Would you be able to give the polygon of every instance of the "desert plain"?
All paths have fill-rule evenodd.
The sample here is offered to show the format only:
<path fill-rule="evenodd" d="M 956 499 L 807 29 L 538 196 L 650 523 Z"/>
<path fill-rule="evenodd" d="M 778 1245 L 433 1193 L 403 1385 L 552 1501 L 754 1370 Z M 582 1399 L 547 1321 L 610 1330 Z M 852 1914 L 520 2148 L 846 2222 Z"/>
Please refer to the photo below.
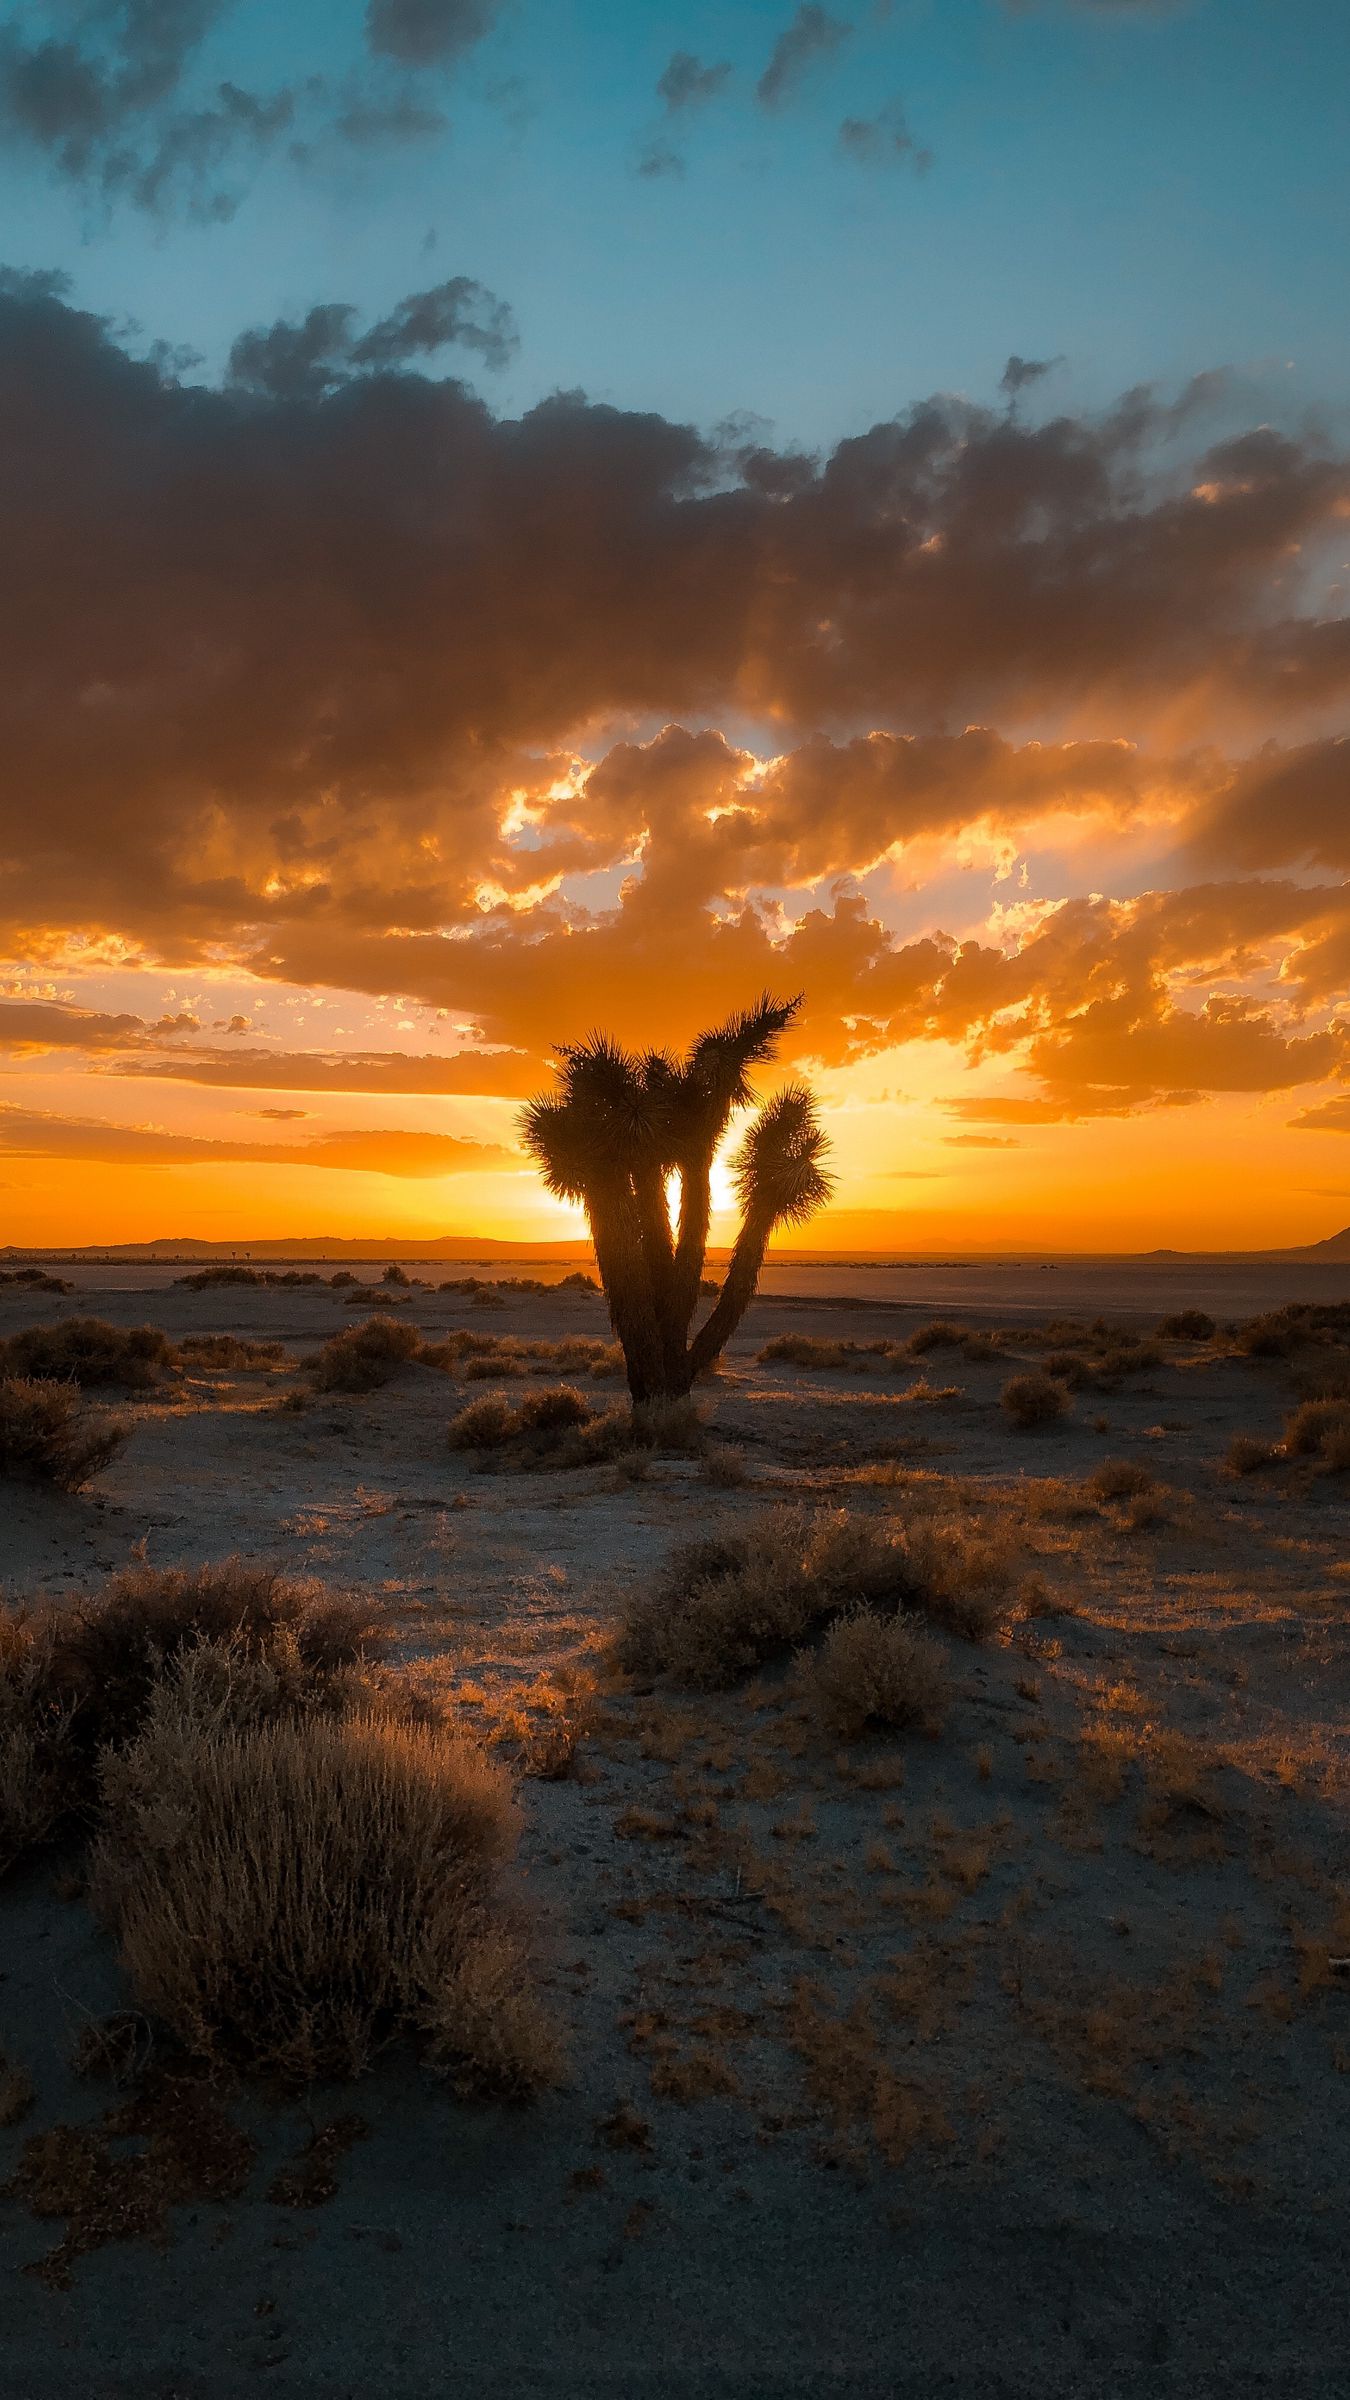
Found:
<path fill-rule="evenodd" d="M 0 2348 L 4 2389 L 28 2400 L 217 2400 L 233 2394 L 795 2395 L 1336 2393 L 1346 2391 L 1350 2028 L 1348 1453 L 1325 1435 L 1350 1384 L 1350 1321 L 1340 1272 L 1046 1278 L 960 1299 L 779 1289 L 761 1296 L 687 1419 L 649 1446 L 509 1432 L 527 1395 L 568 1386 L 589 1425 L 623 1405 L 599 1291 L 545 1288 L 410 1263 L 404 1281 L 191 1283 L 83 1268 L 66 1294 L 0 1287 L 0 1338 L 82 1316 L 164 1330 L 170 1354 L 144 1389 L 84 1395 L 128 1429 L 113 1461 L 79 1493 L 0 1482 L 0 1595 L 79 1612 L 130 1566 L 206 1566 L 234 1555 L 362 1597 L 413 1685 L 499 1758 L 514 1780 L 520 1833 L 508 1891 L 559 2063 L 532 2098 L 467 2097 L 396 2042 L 355 2082 L 296 2089 L 219 2071 L 190 2087 L 193 2142 L 136 2102 L 179 2068 L 88 1900 L 79 1825 L 23 1856 L 0 1889 Z M 961 1562 L 923 1634 L 939 1650 L 933 1704 L 913 1723 L 854 1721 L 817 1672 L 827 1632 L 709 1675 L 631 1635 L 711 1567 L 825 1539 L 845 1521 Z M 416 1331 L 372 1389 L 323 1388 L 322 1345 L 378 1315 Z M 1019 1423 L 1001 1395 L 1048 1372 L 1063 1405 Z M 496 1398 L 497 1437 L 452 1447 L 452 1420 Z M 35 2172 L 55 2132 L 85 2180 Z M 140 2160 L 137 2209 L 118 2211 L 128 2160 Z"/>

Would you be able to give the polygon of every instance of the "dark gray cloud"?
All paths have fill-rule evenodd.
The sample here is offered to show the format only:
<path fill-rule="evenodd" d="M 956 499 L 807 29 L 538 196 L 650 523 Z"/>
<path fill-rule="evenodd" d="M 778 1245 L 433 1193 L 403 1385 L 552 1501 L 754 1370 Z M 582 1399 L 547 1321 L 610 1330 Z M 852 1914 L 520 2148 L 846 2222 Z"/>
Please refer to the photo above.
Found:
<path fill-rule="evenodd" d="M 498 0 L 369 0 L 365 21 L 368 46 L 375 55 L 419 68 L 452 62 L 477 45 L 491 31 L 499 12 Z"/>
<path fill-rule="evenodd" d="M 706 103 L 725 87 L 732 74 L 730 62 L 704 64 L 693 53 L 678 49 L 671 57 L 656 85 L 657 93 L 673 115 Z"/>
<path fill-rule="evenodd" d="M 471 278 L 458 275 L 422 293 L 408 295 L 360 338 L 355 331 L 357 312 L 348 304 L 323 304 L 312 309 L 298 325 L 279 320 L 269 329 L 253 329 L 237 337 L 229 355 L 229 380 L 233 385 L 279 400 L 315 399 L 357 373 L 401 370 L 452 345 L 475 351 L 490 368 L 504 368 L 519 345 L 511 307 Z"/>
<path fill-rule="evenodd" d="M 756 88 L 759 101 L 764 107 L 776 107 L 795 93 L 814 66 L 833 55 L 852 34 L 852 24 L 834 17 L 816 0 L 803 0 L 790 23 L 779 36 Z"/>
<path fill-rule="evenodd" d="M 634 172 L 642 179 L 681 178 L 685 172 L 685 159 L 670 143 L 658 138 L 648 143 L 640 153 L 634 167 Z"/>
<path fill-rule="evenodd" d="M 998 386 L 1008 398 L 1010 405 L 1014 405 L 1022 392 L 1046 378 L 1062 361 L 1061 357 L 1040 360 L 1028 359 L 1014 353 L 1008 359 Z"/>
<path fill-rule="evenodd" d="M 839 131 L 839 143 L 844 154 L 864 166 L 907 166 L 920 175 L 926 173 L 933 165 L 933 154 L 928 148 L 917 142 L 909 128 L 901 101 L 893 98 L 871 119 L 850 116 L 842 121 Z"/>
<path fill-rule="evenodd" d="M 181 105 L 184 79 L 203 43 L 232 5 L 232 0 L 105 0 L 81 9 L 50 8 L 60 30 L 30 37 L 14 26 L 0 28 L 0 124 L 12 139 L 36 148 L 61 175 L 109 200 L 125 199 L 155 216 L 180 211 L 196 219 L 217 220 L 232 214 L 240 196 L 238 182 L 294 124 L 297 96 L 290 88 L 265 96 L 224 80 L 188 105 Z"/>
<path fill-rule="evenodd" d="M 60 1114 L 0 1102 L 0 1155 L 74 1159 L 111 1166 L 182 1166 L 244 1163 L 379 1173 L 420 1178 L 500 1168 L 512 1163 L 515 1155 L 501 1147 L 433 1132 L 393 1129 L 337 1130 L 297 1144 L 217 1139 Z"/>

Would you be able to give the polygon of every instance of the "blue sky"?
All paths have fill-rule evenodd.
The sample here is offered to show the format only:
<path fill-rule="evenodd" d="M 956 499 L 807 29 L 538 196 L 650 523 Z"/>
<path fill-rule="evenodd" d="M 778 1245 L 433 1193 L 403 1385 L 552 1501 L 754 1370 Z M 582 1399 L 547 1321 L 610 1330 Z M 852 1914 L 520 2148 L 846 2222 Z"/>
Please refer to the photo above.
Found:
<path fill-rule="evenodd" d="M 1009 353 L 1064 360 L 1037 400 L 1089 406 L 1144 378 L 1170 384 L 1222 361 L 1246 370 L 1271 409 L 1340 406 L 1350 365 L 1344 260 L 1350 253 L 1350 11 L 1341 0 L 1187 0 L 1180 6 L 1004 5 L 1002 0 L 897 0 L 889 10 L 838 0 L 832 15 L 854 27 L 770 110 L 754 88 L 792 12 L 782 0 L 640 8 L 628 0 L 513 0 L 481 43 L 418 87 L 444 102 L 448 131 L 359 153 L 331 142 L 302 171 L 274 153 L 224 224 L 203 225 L 104 203 L 54 178 L 30 147 L 11 141 L 3 171 L 4 251 L 13 265 L 64 267 L 79 301 L 201 351 L 211 372 L 239 328 L 341 298 L 376 316 L 403 294 L 458 272 L 480 279 L 515 309 L 522 347 L 507 373 L 478 379 L 509 410 L 559 387 L 708 424 L 739 410 L 762 414 L 782 440 L 824 444 L 939 388 L 990 397 Z M 358 7 L 304 4 L 229 8 L 186 74 L 185 98 L 224 75 L 264 93 L 305 75 L 364 76 Z M 873 121 L 894 100 L 933 165 L 860 163 L 839 147 L 843 120 Z M 674 50 L 733 71 L 707 104 L 670 115 L 654 89 Z M 78 11 L 37 7 L 0 12 L 0 22 L 41 32 Z M 635 169 L 654 141 L 676 150 L 685 170 L 644 177 Z"/>

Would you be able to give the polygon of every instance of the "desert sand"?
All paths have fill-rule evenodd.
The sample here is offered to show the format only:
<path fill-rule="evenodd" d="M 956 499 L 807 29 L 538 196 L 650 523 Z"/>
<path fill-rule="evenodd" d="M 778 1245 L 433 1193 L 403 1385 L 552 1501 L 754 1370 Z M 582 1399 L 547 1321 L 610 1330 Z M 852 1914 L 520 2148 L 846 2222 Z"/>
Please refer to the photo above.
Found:
<path fill-rule="evenodd" d="M 165 1565 L 243 1555 L 373 1595 L 405 1661 L 519 1767 L 524 1834 L 516 1876 L 542 1993 L 567 2042 L 562 2085 L 524 2106 L 464 2103 L 395 2051 L 357 2085 L 292 2097 L 241 2086 L 219 2096 L 225 2118 L 255 2146 L 222 2198 L 210 2184 L 169 2205 L 155 2238 L 78 2243 L 12 2188 L 0 2204 L 0 2357 L 13 2394 L 209 2400 L 257 2387 L 280 2395 L 637 2394 L 1329 2394 L 1344 2391 L 1350 2002 L 1347 1848 L 1347 1477 L 1300 1456 L 1239 1476 L 1224 1464 L 1234 1435 L 1277 1443 L 1309 1362 L 1190 1337 L 1083 1383 L 1063 1420 L 1025 1432 L 999 1406 L 1007 1379 L 1093 1337 L 1043 1332 L 1071 1290 L 941 1307 L 963 1340 L 830 1366 L 758 1358 L 773 1336 L 902 1344 L 937 1313 L 921 1287 L 906 1301 L 764 1295 L 703 1391 L 704 1451 L 575 1468 L 450 1450 L 447 1423 L 472 1398 L 530 1389 L 531 1372 L 473 1380 L 414 1363 L 370 1394 L 305 1393 L 304 1359 L 384 1300 L 431 1339 L 467 1327 L 526 1342 L 608 1332 L 598 1293 L 399 1293 L 178 1285 L 89 1269 L 72 1297 L 0 1290 L 0 1335 L 74 1314 L 283 1343 L 283 1363 L 256 1372 L 195 1367 L 114 1403 L 132 1430 L 114 1464 L 79 1498 L 1 1484 L 0 1589 L 9 1601 L 61 1594 L 73 1608 L 134 1555 Z M 946 1637 L 953 1696 L 943 1729 L 832 1739 L 803 1714 L 786 1660 L 713 1695 L 616 1675 L 607 1651 L 616 1620 L 678 1546 L 782 1505 L 1001 1528 L 1016 1556 L 1005 1617 L 987 1644 Z M 106 2131 L 120 2095 L 72 2070 L 80 2029 L 130 2000 L 113 1948 L 86 1909 L 68 1843 L 20 1865 L 0 1892 L 0 2051 L 32 2081 L 33 2102 L 0 2137 L 0 2178 L 54 2124 L 88 2127 L 117 2158 L 134 2138 Z M 1122 1277 L 1091 1312 L 1146 1333 L 1158 1295 Z M 1246 1315 L 1290 1290 L 1192 1291 L 1169 1302 Z M 274 2179 L 330 2127 L 331 2174 Z M 1107 1460 L 1145 1470 L 1115 1498 L 1090 1481 Z M 614 1404 L 618 1383 L 581 1379 L 594 1406 Z"/>

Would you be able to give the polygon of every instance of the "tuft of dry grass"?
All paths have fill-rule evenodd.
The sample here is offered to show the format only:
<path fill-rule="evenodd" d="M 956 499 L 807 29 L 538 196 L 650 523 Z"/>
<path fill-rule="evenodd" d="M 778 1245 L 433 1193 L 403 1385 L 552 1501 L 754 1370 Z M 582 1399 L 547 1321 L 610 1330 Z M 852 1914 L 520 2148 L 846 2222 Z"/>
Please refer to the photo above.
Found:
<path fill-rule="evenodd" d="M 1215 1320 L 1205 1312 L 1197 1309 L 1184 1309 L 1162 1317 L 1157 1325 L 1156 1332 L 1159 1339 L 1205 1341 L 1212 1339 L 1217 1329 Z"/>
<path fill-rule="evenodd" d="M 1033 1372 L 1026 1375 L 1012 1378 L 1004 1387 L 1000 1397 L 1004 1413 L 1018 1430 L 1038 1430 L 1062 1421 L 1071 1413 L 1070 1395 L 1062 1382 L 1043 1372 Z"/>
<path fill-rule="evenodd" d="M 1232 1438 L 1226 1450 L 1224 1462 L 1228 1472 L 1235 1476 L 1244 1477 L 1257 1472 L 1273 1464 L 1277 1455 L 1275 1446 L 1268 1441 L 1249 1435 L 1239 1434 Z"/>
<path fill-rule="evenodd" d="M 1086 1480 L 1085 1489 L 1097 1500 L 1103 1502 L 1130 1500 L 1150 1494 L 1156 1489 L 1156 1479 L 1146 1467 L 1136 1461 L 1108 1459 L 1102 1462 Z"/>
<path fill-rule="evenodd" d="M 103 1767 L 104 1830 L 93 1851 L 91 1897 L 114 1930 L 135 1996 L 196 2056 L 271 2071 L 292 2082 L 360 2073 L 387 2040 L 418 2032 L 458 2088 L 523 2094 L 557 2074 L 556 2049 L 532 1996 L 522 1951 L 500 1917 L 495 1881 L 516 1840 L 515 1812 L 507 1776 L 484 1752 L 442 1730 L 370 1716 L 269 1723 L 223 1732 L 204 1726 L 181 1681 L 160 1685 L 140 1738 Z"/>
<path fill-rule="evenodd" d="M 209 1370 L 264 1371 L 285 1365 L 287 1355 L 285 1345 L 278 1341 L 261 1341 L 239 1337 L 227 1332 L 193 1334 L 185 1337 L 178 1344 L 178 1358 L 186 1366 Z"/>
<path fill-rule="evenodd" d="M 129 1569 L 111 1578 L 100 1598 L 77 1609 L 52 1605 L 31 1610 L 0 1609 L 0 1869 L 48 1835 L 92 1794 L 99 1751 L 124 1746 L 138 1736 L 157 1689 L 167 1677 L 190 1670 L 221 1716 L 289 1717 L 347 1706 L 383 1646 L 364 1606 L 309 1583 L 231 1560 L 196 1570 Z"/>
<path fill-rule="evenodd" d="M 840 1618 L 828 1628 L 819 1650 L 798 1655 L 797 1687 L 822 1728 L 841 1740 L 853 1740 L 872 1728 L 917 1726 L 934 1733 L 941 1729 L 947 1703 L 949 1685 L 944 1652 L 909 1611 L 888 1617 L 860 1608 Z"/>
<path fill-rule="evenodd" d="M 119 1420 L 91 1418 L 81 1406 L 77 1389 L 72 1383 L 9 1375 L 0 1381 L 0 1475 L 16 1476 L 47 1483 L 67 1492 L 79 1491 L 109 1464 L 127 1439 L 127 1427 Z"/>
<path fill-rule="evenodd" d="M 423 1344 L 414 1325 L 377 1314 L 361 1325 L 348 1328 L 326 1341 L 308 1364 L 311 1380 L 317 1390 L 363 1393 L 388 1384 L 400 1366 L 415 1360 Z"/>
<path fill-rule="evenodd" d="M 1005 1537 L 976 1534 L 960 1523 L 928 1520 L 905 1527 L 891 1521 L 797 1508 L 770 1508 L 740 1530 L 678 1547 L 656 1583 L 630 1600 L 618 1642 L 619 1663 L 635 1675 L 667 1674 L 696 1688 L 723 1688 L 768 1659 L 809 1639 L 815 1632 L 861 1605 L 890 1613 L 910 1609 L 972 1639 L 986 1638 L 1007 1602 L 1011 1552 Z"/>
<path fill-rule="evenodd" d="M 0 1373 L 19 1378 L 70 1382 L 85 1388 L 113 1385 L 129 1389 L 148 1389 L 173 1367 L 174 1349 L 164 1331 L 148 1326 L 126 1329 L 95 1319 L 71 1319 L 59 1325 L 32 1327 L 13 1334 L 0 1344 Z"/>
<path fill-rule="evenodd" d="M 1307 1400 L 1287 1419 L 1284 1430 L 1284 1449 L 1288 1455 L 1314 1458 L 1326 1469 L 1333 1472 L 1350 1472 L 1350 1399 L 1327 1398 Z"/>

